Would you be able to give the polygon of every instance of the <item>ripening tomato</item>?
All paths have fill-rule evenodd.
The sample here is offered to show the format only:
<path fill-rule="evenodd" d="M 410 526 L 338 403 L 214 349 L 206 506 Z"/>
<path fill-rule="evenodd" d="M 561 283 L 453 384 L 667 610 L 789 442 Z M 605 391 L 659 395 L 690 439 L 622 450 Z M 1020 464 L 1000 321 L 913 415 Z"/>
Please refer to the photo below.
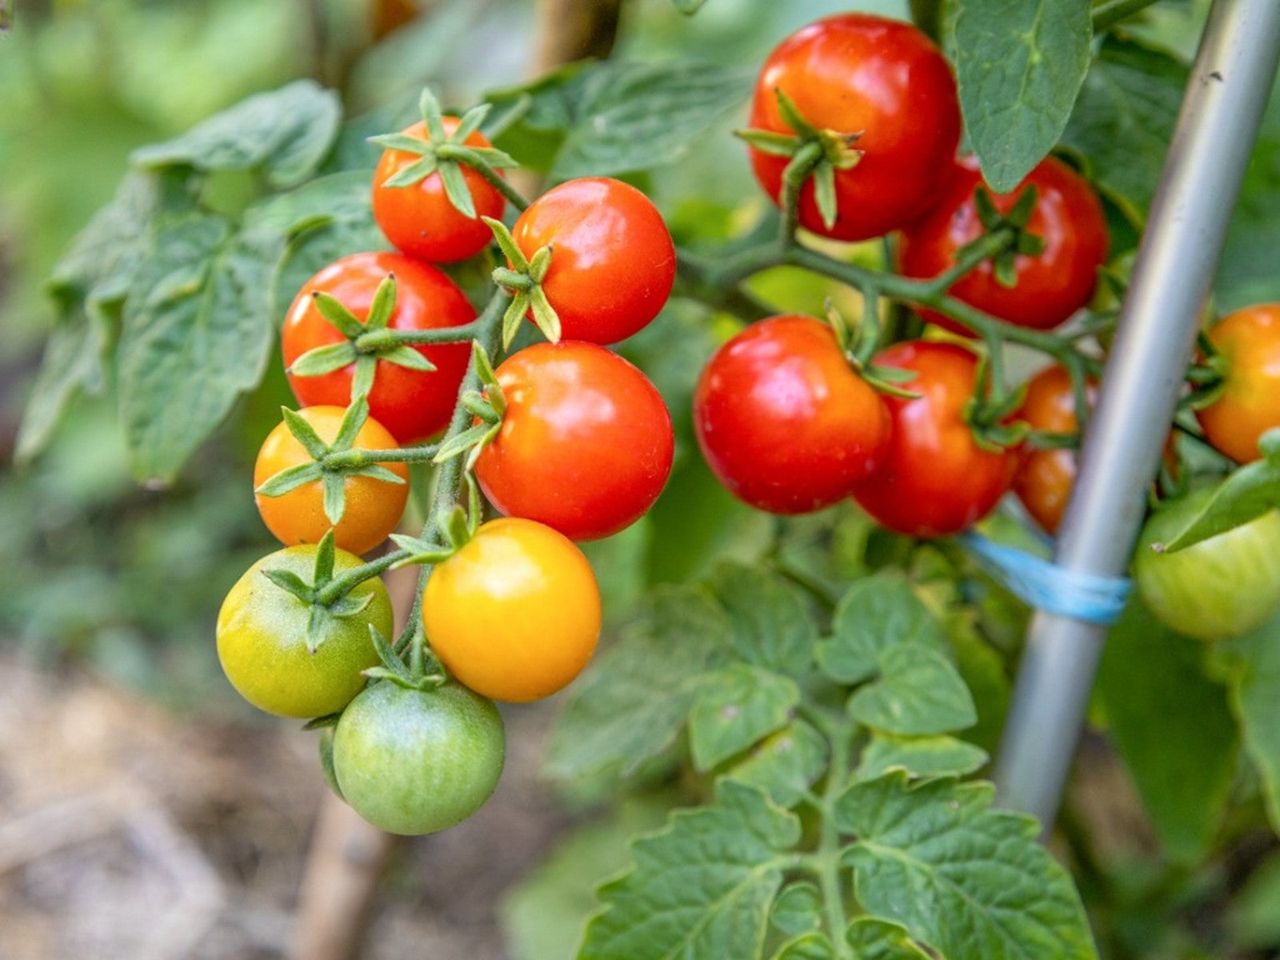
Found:
<path fill-rule="evenodd" d="M 1013 490 L 1035 521 L 1049 534 L 1057 533 L 1077 472 L 1077 452 L 1070 448 L 1030 449 L 1024 456 L 1013 481 Z M 1079 429 L 1073 388 L 1069 372 L 1057 363 L 1040 371 L 1028 381 L 1025 398 L 1014 419 L 1026 422 L 1033 431 L 1074 435 Z M 1089 381 L 1086 387 L 1087 400 L 1091 408 L 1096 400 L 1096 383 Z"/>
<path fill-rule="evenodd" d="M 343 712 L 333 737 L 333 765 L 342 798 L 367 821 L 388 832 L 404 835 L 420 835 L 440 831 L 467 819 L 484 804 L 498 784 L 506 756 L 503 722 L 493 703 L 453 683 L 429 690 L 408 689 L 388 680 L 369 685 Z"/>
<path fill-rule="evenodd" d="M 477 216 L 469 218 L 455 208 L 446 195 L 439 172 L 434 172 L 413 184 L 405 187 L 386 186 L 386 181 L 422 159 L 421 155 L 402 150 L 388 149 L 383 152 L 373 176 L 372 203 L 374 217 L 386 238 L 407 256 L 423 260 L 442 263 L 459 261 L 477 254 L 492 241 L 492 232 L 480 217 L 501 218 L 506 203 L 502 193 L 471 167 L 461 165 L 462 176 L 471 195 Z M 402 131 L 403 135 L 428 142 L 431 138 L 421 120 Z M 465 145 L 484 148 L 493 144 L 477 130 L 466 138 Z M 456 117 L 443 117 L 445 133 L 450 134 L 459 126 Z"/>
<path fill-rule="evenodd" d="M 312 295 L 319 291 L 332 295 L 363 322 L 377 287 L 390 274 L 396 279 L 396 305 L 388 325 L 390 329 L 423 330 L 465 324 L 475 318 L 475 312 L 461 291 L 446 275 L 434 267 L 394 253 L 361 253 L 341 258 L 322 269 L 303 286 L 288 310 L 282 332 L 282 349 L 286 370 L 298 357 L 316 347 L 342 342 L 344 337 L 316 308 Z M 369 398 L 370 415 L 385 427 L 401 444 L 420 440 L 445 428 L 452 414 L 457 393 L 469 361 L 470 349 L 466 342 L 415 346 L 437 369 L 430 372 L 414 370 L 379 360 Z M 288 376 L 295 396 L 302 405 L 346 406 L 350 401 L 354 364 L 316 377 Z"/>
<path fill-rule="evenodd" d="M 495 372 L 508 405 L 497 437 L 480 453 L 475 472 L 487 499 L 503 514 L 538 521 L 574 540 L 591 540 L 614 534 L 639 519 L 660 495 L 671 470 L 674 445 L 671 420 L 660 394 L 640 370 L 605 348 L 591 343 L 565 341 L 532 345 L 504 361 Z"/>
<path fill-rule="evenodd" d="M 255 562 L 228 592 L 217 617 L 216 638 L 218 657 L 228 680 L 247 701 L 266 712 L 299 719 L 339 712 L 366 683 L 361 672 L 379 662 L 369 634 L 371 625 L 390 638 L 394 627 L 391 603 L 384 583 L 375 577 L 358 584 L 349 595 L 358 600 L 368 596 L 370 602 L 359 612 L 331 619 L 322 642 L 313 654 L 306 646 L 312 607 L 267 578 L 262 572 L 273 568 L 290 572 L 309 582 L 313 574 L 317 549 L 313 544 L 279 550 Z M 339 550 L 335 552 L 334 574 L 338 575 L 361 564 L 358 556 Z"/>
<path fill-rule="evenodd" d="M 662 216 L 644 193 L 616 179 L 596 177 L 566 181 L 539 197 L 519 216 L 511 232 L 519 249 L 530 259 L 544 245 L 552 248 L 550 266 L 542 286 L 548 300 L 560 318 L 563 338 L 608 345 L 633 335 L 655 318 L 667 301 L 674 283 L 676 263 L 674 244 Z"/>
<path fill-rule="evenodd" d="M 1208 641 L 1237 636 L 1259 627 L 1280 609 L 1280 531 L 1280 512 L 1273 510 L 1232 529 L 1172 553 L 1156 553 L 1152 544 L 1168 542 L 1199 514 L 1215 491 L 1208 487 L 1162 507 L 1146 522 L 1134 558 L 1134 578 L 1139 594 L 1155 616 L 1173 630 Z"/>
<path fill-rule="evenodd" d="M 1100 268 L 1105 264 L 1109 244 L 1104 212 L 1093 190 L 1079 174 L 1057 159 L 1047 158 L 1034 168 L 1017 188 L 1008 194 L 992 194 L 992 199 L 999 212 L 1007 214 L 1028 187 L 1036 188 L 1036 202 L 1025 229 L 1043 241 L 1043 250 L 1037 255 L 1016 254 L 1015 262 L 1016 284 L 1007 288 L 997 280 L 992 262 L 984 261 L 949 288 L 950 295 L 980 310 L 1017 325 L 1037 329 L 1055 328 L 1091 300 Z M 976 160 L 963 159 L 947 194 L 927 216 L 904 230 L 899 248 L 899 270 L 908 277 L 930 279 L 953 266 L 958 251 L 984 233 L 973 198 L 982 181 Z M 958 333 L 969 333 L 967 329 L 934 311 L 921 311 L 925 319 Z"/>
<path fill-rule="evenodd" d="M 475 692 L 500 701 L 526 702 L 549 696 L 571 682 L 587 664 L 595 648 L 601 624 L 601 601 L 596 579 L 586 558 L 570 540 L 548 526 L 520 518 L 504 518 L 483 524 L 465 547 L 433 569 L 423 595 L 422 620 L 430 646 L 452 676 Z"/>
<path fill-rule="evenodd" d="M 850 495 L 856 484 L 872 472 L 887 450 L 890 431 L 889 414 L 878 393 L 852 369 L 829 326 L 809 317 L 784 314 L 751 325 L 720 348 L 703 371 L 694 396 L 694 417 L 699 443 L 712 471 L 733 494 L 752 506 L 777 514 L 804 513 L 827 507 Z"/>
<path fill-rule="evenodd" d="M 1197 411 L 1197 416 L 1209 442 L 1220 451 L 1241 464 L 1260 459 L 1259 439 L 1266 431 L 1280 426 L 1280 302 L 1247 307 L 1230 314 L 1207 331 L 1210 341 L 1227 364 L 1222 394 L 1211 404 Z"/>
<path fill-rule="evenodd" d="M 854 490 L 855 499 L 877 522 L 896 532 L 919 537 L 936 537 L 959 532 L 989 514 L 1009 487 L 1018 458 L 1013 450 L 991 451 L 980 448 L 963 413 L 975 390 L 978 361 L 972 352 L 957 344 L 916 340 L 899 343 L 878 354 L 875 365 L 914 372 L 916 377 L 900 385 L 919 396 L 914 399 L 885 396 L 893 429 L 883 464 Z"/>
<path fill-rule="evenodd" d="M 808 231 L 843 240 L 860 240 L 878 236 L 904 226 L 933 207 L 946 183 L 944 172 L 951 169 L 961 129 L 955 81 L 945 57 L 925 35 L 910 24 L 863 13 L 848 13 L 813 22 L 782 42 L 767 59 L 757 79 L 749 124 L 750 128 L 792 134 L 779 109 L 776 91 L 784 92 L 812 126 L 857 136 L 852 146 L 863 153 L 855 167 L 835 172 L 837 215 L 833 228 L 825 227 L 815 200 L 812 178 L 805 186 L 800 197 L 800 222 Z M 749 155 L 756 177 L 776 204 L 780 202 L 783 172 L 789 159 L 752 148 Z"/>
<path fill-rule="evenodd" d="M 347 475 L 345 479 L 345 508 L 339 523 L 333 527 L 336 547 L 360 555 L 381 544 L 397 526 L 408 498 L 408 465 L 393 462 L 378 464 L 406 481 L 398 485 L 368 476 Z M 324 510 L 322 482 L 316 479 L 275 498 L 255 493 L 255 501 L 265 525 L 285 546 L 318 542 L 331 527 Z M 254 488 L 284 470 L 312 462 L 312 457 L 282 421 L 268 434 L 259 451 L 254 470 Z M 304 407 L 299 413 L 326 443 L 334 442 L 346 411 L 336 406 Z M 357 433 L 353 445 L 355 449 L 380 450 L 399 449 L 394 438 L 384 427 L 370 417 Z"/>

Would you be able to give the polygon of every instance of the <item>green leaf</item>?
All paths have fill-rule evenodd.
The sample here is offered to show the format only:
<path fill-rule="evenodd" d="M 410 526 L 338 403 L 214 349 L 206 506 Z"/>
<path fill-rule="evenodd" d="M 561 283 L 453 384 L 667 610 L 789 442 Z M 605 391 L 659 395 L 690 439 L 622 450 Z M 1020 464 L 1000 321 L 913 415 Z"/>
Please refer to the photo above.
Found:
<path fill-rule="evenodd" d="M 1058 960 L 1094 960 L 1096 953 L 1083 909 L 1069 875 L 1036 840 L 1040 829 L 1032 818 L 991 808 L 993 790 L 989 784 L 958 784 L 948 779 L 909 784 L 905 773 L 897 772 L 870 782 L 855 784 L 838 800 L 836 814 L 839 829 L 859 837 L 844 856 L 852 870 L 859 901 L 869 913 L 901 923 L 916 941 L 926 944 L 950 960 L 1027 960 L 1036 956 Z"/>
<path fill-rule="evenodd" d="M 812 883 L 805 881 L 796 881 L 783 888 L 773 905 L 770 916 L 770 924 L 785 935 L 795 936 L 820 928 L 823 911 L 823 899 L 819 888 Z"/>
<path fill-rule="evenodd" d="M 604 769 L 624 776 L 636 773 L 645 762 L 671 747 L 683 726 L 704 679 L 731 659 L 730 625 L 723 611 L 703 592 L 689 587 L 663 587 L 655 591 L 633 622 L 624 627 L 619 638 L 603 651 L 572 687 L 571 697 L 553 733 L 547 767 L 549 774 L 570 781 Z"/>
<path fill-rule="evenodd" d="M 984 750 L 967 742 L 948 736 L 905 737 L 878 732 L 874 732 L 861 755 L 855 775 L 858 780 L 873 780 L 892 770 L 903 769 L 913 778 L 925 778 L 943 776 L 960 776 L 973 773 L 984 765 L 989 758 Z"/>
<path fill-rule="evenodd" d="M 1085 79 L 1080 95 L 1062 138 L 1063 146 L 1080 154 L 1092 179 L 1137 223 L 1143 219 L 1162 170 L 1188 75 L 1187 67 L 1168 54 L 1131 40 L 1107 35 Z"/>
<path fill-rule="evenodd" d="M 1217 488 L 1187 525 L 1165 543 L 1165 552 L 1173 553 L 1241 526 L 1276 509 L 1280 502 L 1280 458 L 1265 458 L 1238 468 Z"/>
<path fill-rule="evenodd" d="M 812 726 L 802 720 L 794 720 L 782 729 L 764 739 L 752 749 L 748 755 L 728 771 L 726 775 L 741 782 L 757 786 L 765 790 L 776 803 L 789 809 L 795 806 L 826 769 L 828 760 L 828 747 L 826 739 Z"/>
<path fill-rule="evenodd" d="M 52 330 L 46 343 L 41 365 L 22 416 L 16 451 L 17 460 L 24 463 L 30 461 L 46 446 L 68 403 L 82 389 L 97 393 L 104 385 L 104 358 L 110 339 L 105 319 L 76 310 L 63 318 Z"/>
<path fill-rule="evenodd" d="M 976 724 L 963 732 L 963 739 L 990 752 L 997 748 L 1007 716 L 1012 689 L 1012 682 L 1008 670 L 1005 656 L 992 645 L 974 623 L 972 610 L 963 610 L 948 619 L 947 630 L 949 643 L 958 670 L 975 703 L 978 717 Z"/>
<path fill-rule="evenodd" d="M 694 15 L 706 2 L 706 0 L 672 0 L 677 10 L 686 15 Z"/>
<path fill-rule="evenodd" d="M 800 692 L 794 681 L 766 670 L 744 664 L 734 664 L 708 677 L 702 685 L 691 711 L 689 723 L 691 753 L 695 769 L 706 771 L 749 747 L 786 724 L 792 711 L 800 701 Z"/>
<path fill-rule="evenodd" d="M 1165 849 L 1173 860 L 1193 864 L 1206 852 L 1222 820 L 1236 772 L 1239 740 L 1224 687 L 1205 676 L 1203 643 L 1168 630 L 1135 599 L 1109 633 L 1098 677 L 1098 691 L 1112 741 L 1129 771 Z"/>
<path fill-rule="evenodd" d="M 1228 667 L 1227 674 L 1231 706 L 1238 722 L 1245 751 L 1260 775 L 1268 814 L 1273 830 L 1280 834 L 1280 616 L 1276 616 L 1252 633 L 1228 642 L 1222 652 Z"/>
<path fill-rule="evenodd" d="M 798 590 L 775 574 L 759 567 L 729 563 L 717 568 L 708 584 L 712 592 L 728 612 L 732 628 L 732 643 L 738 655 L 748 662 L 777 671 L 804 675 L 812 661 L 811 651 L 817 632 L 808 608 Z"/>
<path fill-rule="evenodd" d="M 774 954 L 772 960 L 834 960 L 836 954 L 833 945 L 825 933 L 813 931 L 801 935 L 783 943 Z"/>
<path fill-rule="evenodd" d="M 968 140 L 978 157 L 987 182 L 999 193 L 1010 192 L 1056 143 L 1063 132 L 1089 66 L 1091 31 L 1089 4 L 1080 0 L 956 0 L 954 19 L 955 58 L 959 96 Z"/>
<path fill-rule="evenodd" d="M 944 650 L 945 640 L 940 626 L 900 573 L 882 572 L 855 582 L 838 605 L 833 618 L 834 639 L 819 645 L 817 652 L 818 663 L 828 676 L 843 684 L 857 683 L 873 675 L 879 668 L 879 656 L 884 650 L 901 643 L 915 643 Z"/>
<path fill-rule="evenodd" d="M 905 927 L 879 918 L 865 917 L 856 920 L 849 925 L 847 932 L 847 941 L 856 949 L 858 960 L 929 960 L 929 955 L 913 941 Z"/>
<path fill-rule="evenodd" d="M 1273 89 L 1258 137 L 1254 145 L 1214 280 L 1215 305 L 1224 312 L 1261 302 L 1280 300 L 1280 272 L 1275 269 L 1274 251 L 1280 247 L 1280 97 L 1276 93 L 1279 83 Z"/>
<path fill-rule="evenodd" d="M 270 268 L 278 249 L 270 238 L 233 234 L 227 222 L 218 217 L 197 215 L 177 220 L 157 232 L 150 255 L 138 270 L 126 305 L 118 357 L 121 417 L 133 468 L 140 477 L 170 481 L 190 455 L 227 414 L 238 395 L 257 386 L 262 377 L 275 333 L 268 312 Z"/>
<path fill-rule="evenodd" d="M 801 839 L 798 818 L 773 805 L 761 791 L 726 779 L 718 785 L 716 805 L 675 813 L 665 831 L 639 840 L 632 847 L 633 866 L 627 874 L 599 889 L 604 911 L 591 920 L 578 960 L 657 960 L 680 957 L 752 958 L 763 950 L 770 905 L 780 886 L 789 860 L 782 854 Z"/>
<path fill-rule="evenodd" d="M 977 717 L 971 695 L 953 664 L 942 654 L 921 643 L 902 643 L 884 650 L 878 660 L 880 677 L 855 691 L 847 704 L 850 717 L 873 729 L 903 735 L 932 735 L 967 728 L 975 722 Z"/>
<path fill-rule="evenodd" d="M 585 175 L 607 175 L 647 169 L 675 162 L 722 117 L 736 108 L 750 93 L 752 71 L 687 61 L 641 64 L 610 62 L 597 66 L 584 78 L 581 96 L 550 174 L 558 181 Z"/>
<path fill-rule="evenodd" d="M 151 168 L 186 166 L 202 171 L 235 170 L 263 170 L 270 185 L 279 189 L 301 183 L 316 170 L 335 140 L 342 113 L 337 95 L 308 80 L 299 80 L 273 91 L 254 95 L 203 122 L 176 139 L 135 150 L 130 159 L 135 165 Z"/>

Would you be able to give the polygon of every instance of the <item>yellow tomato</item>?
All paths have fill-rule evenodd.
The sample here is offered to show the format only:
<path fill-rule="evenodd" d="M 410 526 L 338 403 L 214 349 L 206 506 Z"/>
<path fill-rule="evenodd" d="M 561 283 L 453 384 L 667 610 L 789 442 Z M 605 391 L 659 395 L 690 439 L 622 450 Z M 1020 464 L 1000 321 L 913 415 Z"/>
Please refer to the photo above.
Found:
<path fill-rule="evenodd" d="M 348 475 L 345 479 L 345 510 L 334 530 L 336 547 L 362 555 L 382 543 L 398 524 L 404 510 L 408 494 L 408 468 L 404 463 L 380 463 L 407 482 L 396 484 L 370 477 Z M 277 497 L 255 495 L 256 504 L 266 526 L 286 546 L 318 542 L 332 526 L 324 512 L 322 483 L 316 479 Z M 253 480 L 255 488 L 284 469 L 313 462 L 311 457 L 283 422 L 275 427 L 263 442 L 256 461 Z M 346 410 L 336 406 L 311 406 L 297 411 L 326 443 L 333 443 Z M 397 449 L 396 439 L 380 424 L 370 417 L 357 433 L 353 446 L 358 449 L 378 450 Z"/>
<path fill-rule="evenodd" d="M 525 702 L 546 697 L 567 685 L 584 668 L 595 648 L 601 624 L 601 601 L 595 577 L 586 558 L 573 542 L 546 525 L 525 519 L 507 518 L 483 524 L 469 543 L 433 570 L 423 595 L 422 618 L 428 641 L 447 669 L 461 683 L 483 695 L 502 701 Z"/>

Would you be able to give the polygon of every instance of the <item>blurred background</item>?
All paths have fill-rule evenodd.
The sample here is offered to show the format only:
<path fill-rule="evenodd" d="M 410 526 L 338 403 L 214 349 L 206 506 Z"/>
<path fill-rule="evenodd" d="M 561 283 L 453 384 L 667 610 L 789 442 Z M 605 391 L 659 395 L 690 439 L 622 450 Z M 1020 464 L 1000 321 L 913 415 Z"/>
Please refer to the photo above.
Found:
<path fill-rule="evenodd" d="M 213 622 L 220 598 L 248 564 L 275 546 L 254 511 L 249 477 L 254 453 L 290 398 L 276 359 L 264 386 L 244 401 L 169 489 L 142 489 L 129 472 L 110 393 L 76 400 L 44 455 L 21 470 L 11 467 L 19 418 L 52 316 L 43 283 L 67 242 L 113 194 L 132 148 L 171 137 L 247 95 L 307 75 L 339 91 L 349 117 L 413 95 L 425 82 L 462 107 L 585 53 L 645 61 L 690 56 L 753 70 L 780 37 L 813 18 L 851 6 L 838 0 L 712 0 L 691 20 L 666 0 L 628 0 L 615 27 L 608 15 L 577 23 L 584 8 L 616 8 L 618 3 L 530 0 L 7 0 L 13 23 L 0 37 L 0 564 L 0 959 L 11 960 L 322 957 L 288 952 L 309 850 L 324 792 L 312 735 L 253 713 L 222 680 L 213 645 Z M 463 827 L 390 850 L 373 843 L 369 859 L 392 858 L 364 957 L 568 960 L 585 903 L 517 885 L 527 876 L 614 869 L 623 830 L 576 835 L 575 846 L 543 864 L 558 835 L 579 819 L 586 799 L 551 790 L 539 776 L 554 704 L 508 712 L 510 764 L 495 800 Z M 626 348 L 664 390 L 677 422 L 680 455 L 672 485 L 650 518 L 591 550 L 613 615 L 653 582 L 687 579 L 726 554 L 749 557 L 768 541 L 770 519 L 734 504 L 691 452 L 687 402 L 700 364 L 723 334 L 700 313 L 678 303 Z M 681 236 L 716 236 L 763 204 L 731 131 L 740 113 L 712 131 L 682 163 L 646 183 Z M 1189 54 L 1205 3 L 1173 3 L 1150 24 L 1163 45 Z M 762 279 L 771 299 L 790 308 L 818 310 L 829 287 L 782 269 Z M 907 1 L 860 2 L 856 7 L 905 16 Z M 654 816 L 639 806 L 621 813 L 628 829 Z"/>

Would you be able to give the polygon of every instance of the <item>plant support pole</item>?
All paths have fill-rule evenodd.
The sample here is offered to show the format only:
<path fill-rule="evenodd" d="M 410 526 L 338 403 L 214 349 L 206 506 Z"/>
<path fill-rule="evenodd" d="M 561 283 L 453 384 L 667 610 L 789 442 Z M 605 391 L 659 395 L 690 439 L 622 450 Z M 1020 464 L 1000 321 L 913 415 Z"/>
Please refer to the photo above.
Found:
<path fill-rule="evenodd" d="M 1113 351 L 1102 378 L 1096 411 L 1086 430 L 1077 480 L 1069 502 L 1054 561 L 1065 570 L 1109 577 L 1124 576 L 1143 515 L 1146 494 L 1157 470 L 1226 231 L 1276 71 L 1280 45 L 1280 2 L 1276 0 L 1216 0 L 1208 17 L 1120 317 Z M 1002 805 L 1034 814 L 1047 829 L 1052 824 L 1075 749 L 1107 627 L 1038 611 L 1033 617 L 994 776 Z"/>

